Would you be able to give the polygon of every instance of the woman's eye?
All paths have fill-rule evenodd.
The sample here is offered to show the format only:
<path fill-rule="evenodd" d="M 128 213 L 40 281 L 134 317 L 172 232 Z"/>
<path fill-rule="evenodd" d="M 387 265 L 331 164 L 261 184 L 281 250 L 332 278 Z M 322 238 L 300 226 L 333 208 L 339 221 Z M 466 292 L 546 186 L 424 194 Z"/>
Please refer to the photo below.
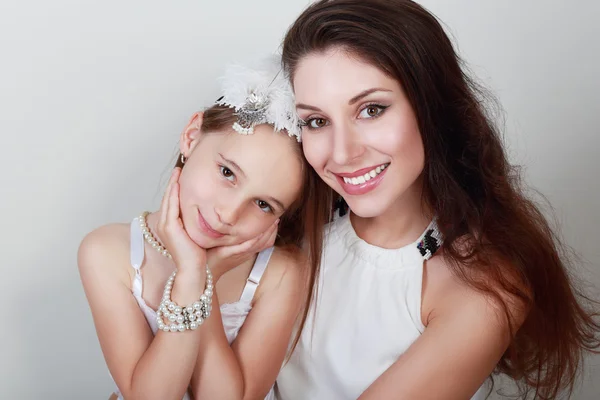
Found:
<path fill-rule="evenodd" d="M 228 180 L 233 181 L 235 178 L 235 176 L 233 172 L 228 168 L 224 166 L 220 166 L 220 171 L 223 177 L 224 177 Z"/>
<path fill-rule="evenodd" d="M 373 118 L 379 116 L 387 107 L 382 106 L 378 105 L 369 105 L 362 110 L 359 115 L 360 118 Z"/>
<path fill-rule="evenodd" d="M 318 129 L 323 127 L 327 125 L 328 123 L 327 119 L 321 118 L 312 118 L 306 121 L 306 125 L 311 129 Z"/>
<path fill-rule="evenodd" d="M 265 201 L 261 200 L 256 200 L 256 203 L 261 210 L 265 212 L 272 212 L 272 209 L 270 205 Z"/>

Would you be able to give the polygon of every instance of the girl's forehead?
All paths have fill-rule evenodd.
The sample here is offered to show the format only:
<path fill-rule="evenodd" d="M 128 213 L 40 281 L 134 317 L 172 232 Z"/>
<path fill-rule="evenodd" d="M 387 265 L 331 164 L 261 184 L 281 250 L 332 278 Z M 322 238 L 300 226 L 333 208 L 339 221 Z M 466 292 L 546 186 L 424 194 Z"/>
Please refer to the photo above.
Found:
<path fill-rule="evenodd" d="M 300 145 L 295 138 L 288 137 L 285 132 L 276 132 L 269 126 L 257 126 L 253 135 L 241 135 L 236 132 L 222 135 L 212 135 L 208 136 L 206 152 L 213 155 L 216 161 L 229 168 L 243 179 L 246 185 L 257 191 L 268 192 L 283 198 L 281 201 L 289 205 L 294 199 L 289 196 L 295 196 L 302 181 L 303 173 L 303 160 Z"/>

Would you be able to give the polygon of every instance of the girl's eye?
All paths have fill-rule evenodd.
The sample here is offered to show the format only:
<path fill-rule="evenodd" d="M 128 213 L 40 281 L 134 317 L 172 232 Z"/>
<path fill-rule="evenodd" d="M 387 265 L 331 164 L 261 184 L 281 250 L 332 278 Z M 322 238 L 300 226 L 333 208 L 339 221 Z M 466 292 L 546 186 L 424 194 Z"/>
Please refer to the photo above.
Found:
<path fill-rule="evenodd" d="M 232 181 L 235 179 L 235 174 L 228 168 L 224 166 L 220 166 L 220 171 L 222 176 L 227 179 L 227 180 Z"/>
<path fill-rule="evenodd" d="M 262 200 L 256 200 L 256 203 L 261 210 L 265 212 L 271 212 L 273 211 L 272 208 L 266 201 Z"/>
<path fill-rule="evenodd" d="M 306 121 L 305 120 L 305 125 L 310 129 L 318 129 L 328 125 L 328 121 L 326 119 L 322 118 L 311 118 Z"/>
<path fill-rule="evenodd" d="M 373 105 L 369 105 L 362 110 L 359 115 L 360 118 L 367 118 L 365 119 L 377 117 L 388 107 L 380 106 L 382 105 L 371 104 Z"/>

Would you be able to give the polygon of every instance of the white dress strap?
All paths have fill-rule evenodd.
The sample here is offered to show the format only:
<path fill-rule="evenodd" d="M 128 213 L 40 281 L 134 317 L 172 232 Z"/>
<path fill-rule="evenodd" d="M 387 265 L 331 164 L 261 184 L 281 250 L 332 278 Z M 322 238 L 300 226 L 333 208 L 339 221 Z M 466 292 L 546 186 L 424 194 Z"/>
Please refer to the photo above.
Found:
<path fill-rule="evenodd" d="M 130 231 L 130 261 L 132 266 L 136 272 L 136 275 L 133 282 L 132 289 L 134 296 L 142 298 L 142 280 L 140 268 L 141 268 L 144 258 L 144 246 L 145 244 L 143 234 L 140 225 L 140 221 L 138 218 L 134 218 L 131 224 Z"/>
<path fill-rule="evenodd" d="M 247 279 L 247 281 L 240 298 L 240 302 L 251 302 L 255 294 L 257 288 L 269 262 L 269 261 L 275 247 L 271 247 L 260 252 L 257 257 L 252 269 Z"/>

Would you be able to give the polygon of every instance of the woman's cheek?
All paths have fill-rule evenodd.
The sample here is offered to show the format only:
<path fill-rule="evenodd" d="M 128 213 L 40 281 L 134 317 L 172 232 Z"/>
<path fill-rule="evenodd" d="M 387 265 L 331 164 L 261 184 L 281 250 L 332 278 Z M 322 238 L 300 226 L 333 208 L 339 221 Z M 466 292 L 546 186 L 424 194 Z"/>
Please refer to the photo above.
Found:
<path fill-rule="evenodd" d="M 329 150 L 327 142 L 321 138 L 321 139 L 312 135 L 305 135 L 302 142 L 304 155 L 310 165 L 319 173 L 323 168 L 327 161 L 327 155 Z"/>

